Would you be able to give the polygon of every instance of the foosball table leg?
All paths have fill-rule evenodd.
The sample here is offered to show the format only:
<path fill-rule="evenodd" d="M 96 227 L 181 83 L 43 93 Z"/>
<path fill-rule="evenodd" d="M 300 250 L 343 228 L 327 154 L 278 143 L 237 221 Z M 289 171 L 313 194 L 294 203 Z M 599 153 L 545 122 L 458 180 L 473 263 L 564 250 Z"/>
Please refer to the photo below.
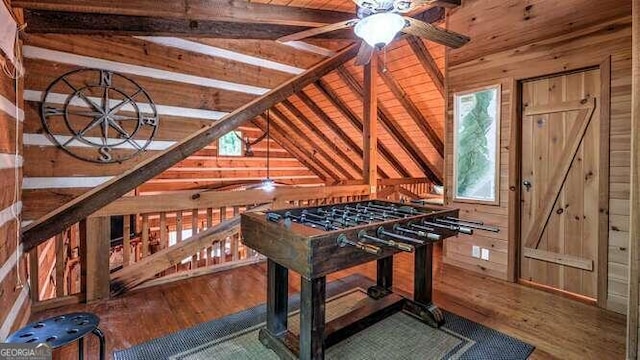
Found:
<path fill-rule="evenodd" d="M 429 325 L 436 328 L 444 324 L 444 314 L 437 306 L 433 304 L 432 297 L 432 266 L 433 244 L 428 243 L 423 246 L 416 248 L 414 254 L 414 302 L 407 301 L 405 305 L 405 310 L 416 316 Z"/>
<path fill-rule="evenodd" d="M 377 281 L 376 285 L 371 287 L 367 290 L 367 294 L 374 299 L 379 299 L 391 293 L 392 284 L 393 282 L 393 256 L 389 256 L 377 260 Z"/>
<path fill-rule="evenodd" d="M 300 360 L 317 360 L 324 359 L 325 310 L 326 288 L 326 276 L 314 279 L 306 279 L 301 276 L 301 293 L 300 316 L 299 355 Z"/>

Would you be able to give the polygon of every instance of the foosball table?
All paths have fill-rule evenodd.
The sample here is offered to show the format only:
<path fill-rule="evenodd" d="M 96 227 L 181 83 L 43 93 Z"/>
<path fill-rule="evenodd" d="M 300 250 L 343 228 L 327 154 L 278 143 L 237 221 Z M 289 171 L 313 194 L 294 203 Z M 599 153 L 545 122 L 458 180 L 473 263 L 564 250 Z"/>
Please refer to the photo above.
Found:
<path fill-rule="evenodd" d="M 366 201 L 264 212 L 248 212 L 241 215 L 241 228 L 244 244 L 266 256 L 268 271 L 266 327 L 259 332 L 260 341 L 284 359 L 324 359 L 324 349 L 336 343 L 398 311 L 405 311 L 433 327 L 440 327 L 444 322 L 443 313 L 432 303 L 432 264 L 433 244 L 458 234 L 472 235 L 474 230 L 499 231 L 476 221 L 458 219 L 458 210 L 441 207 L 424 206 L 415 203 L 407 204 L 376 200 Z M 325 323 L 326 275 L 374 260 L 378 261 L 376 285 L 367 288 L 367 295 L 376 300 L 376 304 L 365 309 L 359 309 L 349 316 L 344 316 Z M 414 253 L 414 281 L 413 298 L 409 299 L 393 293 L 393 255 L 399 252 Z M 288 303 L 288 270 L 294 271 L 301 275 L 300 323 L 299 336 L 294 335 L 287 329 Z"/>

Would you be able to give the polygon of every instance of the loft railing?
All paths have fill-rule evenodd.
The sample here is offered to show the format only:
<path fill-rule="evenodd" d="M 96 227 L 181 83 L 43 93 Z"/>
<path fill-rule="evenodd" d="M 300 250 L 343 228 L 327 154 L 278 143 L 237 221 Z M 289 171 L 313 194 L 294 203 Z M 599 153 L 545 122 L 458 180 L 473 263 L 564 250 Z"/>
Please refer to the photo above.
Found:
<path fill-rule="evenodd" d="M 30 255 L 30 268 L 34 311 L 78 302 L 95 300 L 137 289 L 255 263 L 264 259 L 258 254 L 242 245 L 239 232 L 239 214 L 253 207 L 262 205 L 277 209 L 292 207 L 321 205 L 369 199 L 369 187 L 365 185 L 346 185 L 329 187 L 279 187 L 268 193 L 261 189 L 237 191 L 213 191 L 130 197 L 124 197 L 106 206 L 91 216 L 37 247 Z M 431 184 L 425 179 L 385 179 L 378 186 L 379 198 L 398 200 L 420 197 L 431 189 Z M 121 237 L 112 240 L 111 227 L 112 217 L 121 219 L 121 231 L 114 229 Z"/>

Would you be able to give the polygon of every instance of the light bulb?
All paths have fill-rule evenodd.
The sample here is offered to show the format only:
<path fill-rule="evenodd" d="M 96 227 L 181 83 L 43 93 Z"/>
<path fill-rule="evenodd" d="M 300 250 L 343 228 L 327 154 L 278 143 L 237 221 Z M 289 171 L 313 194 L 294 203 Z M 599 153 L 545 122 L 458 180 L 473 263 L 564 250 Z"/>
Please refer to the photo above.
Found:
<path fill-rule="evenodd" d="M 367 42 L 370 46 L 374 47 L 378 46 L 383 47 L 393 40 L 397 33 L 405 27 L 405 20 L 399 14 L 393 13 L 379 13 L 368 16 L 357 23 L 354 29 L 355 34 Z"/>
<path fill-rule="evenodd" d="M 276 188 L 275 187 L 274 181 L 268 178 L 262 181 L 261 189 L 268 192 L 272 191 Z"/>

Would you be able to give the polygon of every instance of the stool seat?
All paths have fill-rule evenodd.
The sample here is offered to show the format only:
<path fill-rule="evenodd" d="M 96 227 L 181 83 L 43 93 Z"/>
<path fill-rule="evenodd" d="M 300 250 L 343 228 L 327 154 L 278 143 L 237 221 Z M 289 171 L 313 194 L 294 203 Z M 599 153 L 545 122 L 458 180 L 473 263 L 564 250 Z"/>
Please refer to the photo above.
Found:
<path fill-rule="evenodd" d="M 6 340 L 7 343 L 45 343 L 53 349 L 58 348 L 71 343 L 75 341 L 79 341 L 79 358 L 83 359 L 83 339 L 87 334 L 92 333 L 99 337 L 100 343 L 100 359 L 104 359 L 104 336 L 98 327 L 100 320 L 95 314 L 84 312 L 78 312 L 52 317 L 44 320 L 33 322 L 11 334 Z"/>

